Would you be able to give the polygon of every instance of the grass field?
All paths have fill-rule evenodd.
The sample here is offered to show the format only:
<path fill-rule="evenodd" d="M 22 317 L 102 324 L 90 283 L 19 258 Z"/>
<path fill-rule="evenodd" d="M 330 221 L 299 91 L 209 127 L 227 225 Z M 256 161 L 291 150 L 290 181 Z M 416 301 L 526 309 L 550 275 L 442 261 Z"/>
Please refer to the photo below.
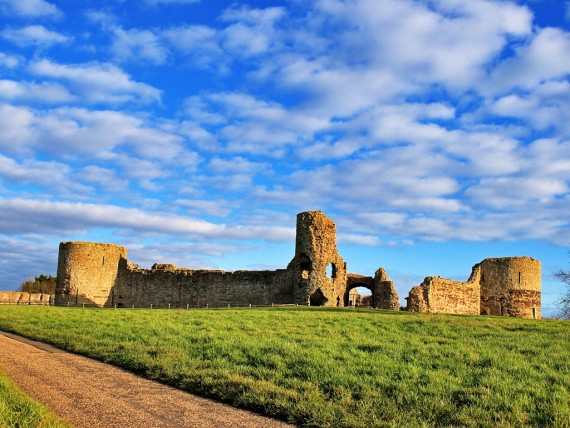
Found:
<path fill-rule="evenodd" d="M 33 400 L 13 384 L 14 383 L 0 370 L 0 427 L 13 428 L 71 428 L 71 425 L 55 416 L 51 411 L 39 403 Z"/>
<path fill-rule="evenodd" d="M 186 390 L 308 427 L 459 426 L 488 427 L 570 427 L 570 322 L 405 313 L 367 310 L 300 308 L 165 310 L 97 309 L 10 306 L 0 308 L 0 329 L 12 331 L 117 365 Z"/>

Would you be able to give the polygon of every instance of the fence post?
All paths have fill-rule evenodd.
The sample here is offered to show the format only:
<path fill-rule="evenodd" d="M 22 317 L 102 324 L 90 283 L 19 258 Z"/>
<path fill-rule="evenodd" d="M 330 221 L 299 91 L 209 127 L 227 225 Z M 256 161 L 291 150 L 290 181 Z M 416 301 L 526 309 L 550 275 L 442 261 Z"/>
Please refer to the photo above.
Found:
<path fill-rule="evenodd" d="M 150 307 L 151 310 L 153 308 L 153 304 L 151 304 Z"/>
<path fill-rule="evenodd" d="M 171 304 L 169 302 L 168 307 L 169 310 L 171 308 Z"/>
<path fill-rule="evenodd" d="M 230 304 L 229 302 L 227 307 L 230 308 Z"/>
<path fill-rule="evenodd" d="M 186 307 L 186 309 L 189 309 L 189 304 L 187 304 Z"/>
<path fill-rule="evenodd" d="M 250 302 L 249 307 L 250 308 L 252 308 L 252 304 Z"/>

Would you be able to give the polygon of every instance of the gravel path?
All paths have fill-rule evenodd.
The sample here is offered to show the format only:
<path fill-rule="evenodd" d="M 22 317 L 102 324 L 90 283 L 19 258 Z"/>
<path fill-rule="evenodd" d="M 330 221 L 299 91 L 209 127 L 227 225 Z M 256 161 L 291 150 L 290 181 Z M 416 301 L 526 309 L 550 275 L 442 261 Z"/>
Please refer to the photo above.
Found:
<path fill-rule="evenodd" d="M 22 390 L 32 397 L 48 406 L 58 415 L 68 420 L 77 427 L 266 427 L 286 427 L 290 425 L 186 393 L 142 378 L 112 366 L 87 358 L 65 352 L 51 346 L 6 333 L 0 332 L 0 366 Z"/>

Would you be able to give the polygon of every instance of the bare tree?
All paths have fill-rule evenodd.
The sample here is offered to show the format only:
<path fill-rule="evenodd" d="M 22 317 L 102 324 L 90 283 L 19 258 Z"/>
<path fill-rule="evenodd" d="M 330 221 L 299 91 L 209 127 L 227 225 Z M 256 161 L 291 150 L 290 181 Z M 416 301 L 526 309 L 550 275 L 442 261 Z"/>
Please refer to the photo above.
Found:
<path fill-rule="evenodd" d="M 558 304 L 561 309 L 560 312 L 561 317 L 565 319 L 570 319 L 570 271 L 566 271 L 560 270 L 559 272 L 555 273 L 555 277 L 559 279 L 566 284 L 567 288 L 565 295 L 559 300 Z"/>

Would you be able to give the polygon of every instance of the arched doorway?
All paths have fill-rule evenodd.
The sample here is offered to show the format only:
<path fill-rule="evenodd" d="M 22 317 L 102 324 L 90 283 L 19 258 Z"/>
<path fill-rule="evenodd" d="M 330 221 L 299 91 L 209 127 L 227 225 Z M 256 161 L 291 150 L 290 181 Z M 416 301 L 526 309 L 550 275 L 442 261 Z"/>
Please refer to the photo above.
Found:
<path fill-rule="evenodd" d="M 347 284 L 344 296 L 344 307 L 375 307 L 375 303 L 374 299 L 375 293 L 374 291 L 375 285 L 373 277 L 368 277 L 352 274 L 347 275 Z"/>
<path fill-rule="evenodd" d="M 374 307 L 373 302 L 373 295 L 371 290 L 368 285 L 360 283 L 362 284 L 356 284 L 345 292 L 344 301 L 344 307 Z"/>

